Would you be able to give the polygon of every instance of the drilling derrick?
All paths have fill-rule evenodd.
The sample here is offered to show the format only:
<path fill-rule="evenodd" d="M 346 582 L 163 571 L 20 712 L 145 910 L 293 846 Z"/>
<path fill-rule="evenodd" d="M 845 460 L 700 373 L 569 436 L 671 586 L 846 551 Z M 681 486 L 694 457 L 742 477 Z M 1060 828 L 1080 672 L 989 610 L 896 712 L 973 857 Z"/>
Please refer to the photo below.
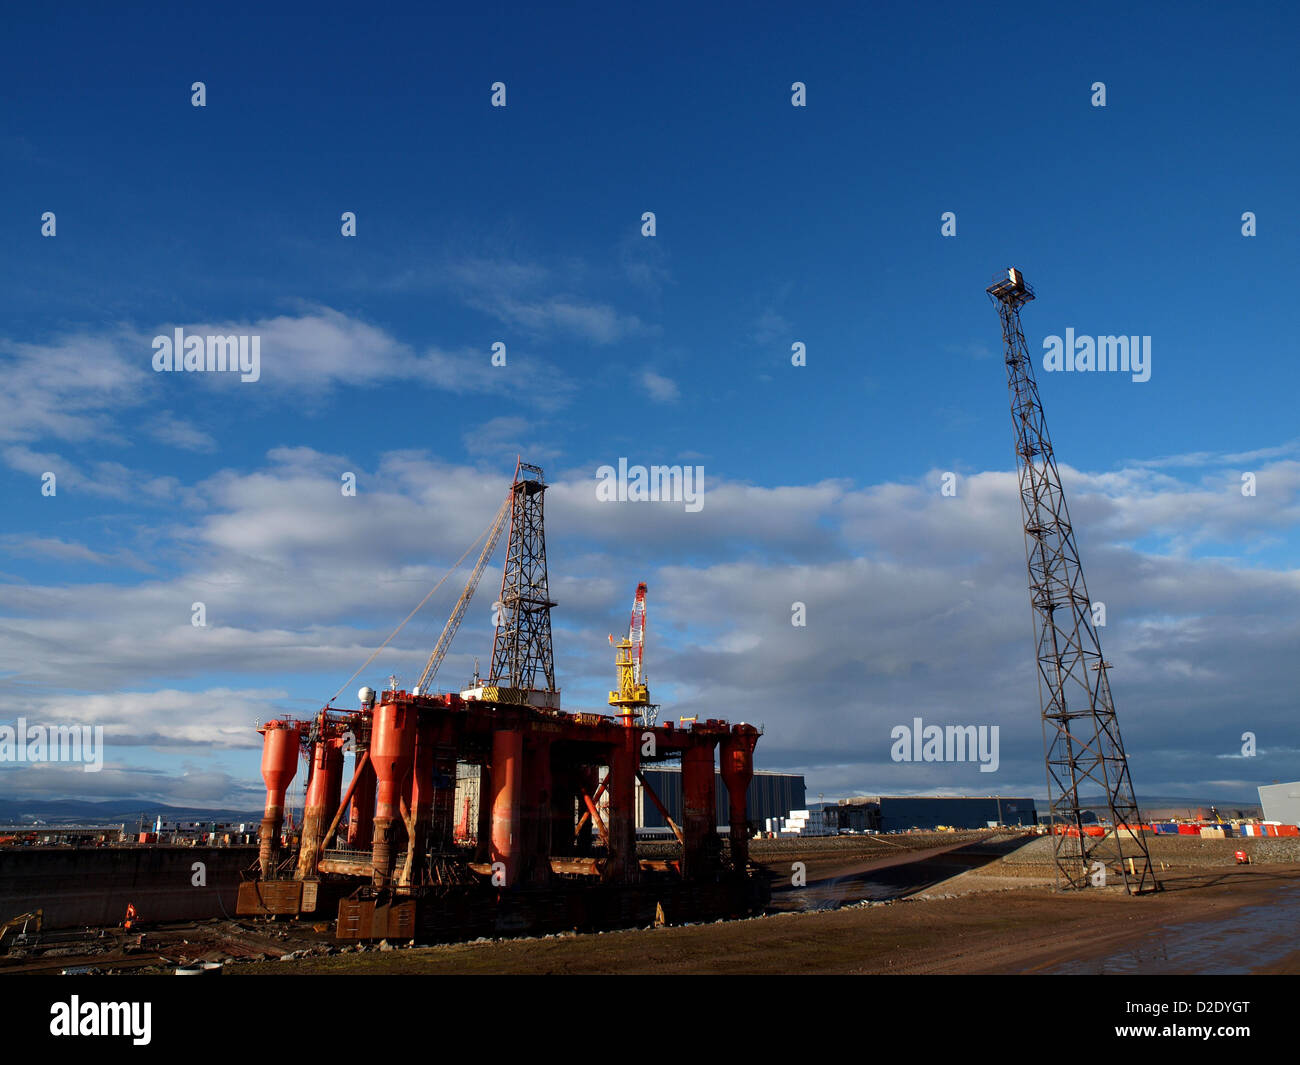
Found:
<path fill-rule="evenodd" d="M 1069 888 L 1089 887 L 1100 866 L 1121 874 L 1129 894 L 1159 890 L 1145 841 L 1107 675 L 1072 526 L 1020 320 L 1020 308 L 1036 297 L 1017 268 L 985 289 L 999 309 L 1008 379 L 1022 510 L 1031 602 L 1036 623 L 1038 675 L 1044 736 L 1049 805 L 1058 877 Z M 1101 836 L 1087 834 L 1080 812 L 1080 788 L 1088 786 L 1101 790 L 1111 817 Z"/>
<path fill-rule="evenodd" d="M 543 499 L 546 487 L 541 467 L 518 462 L 512 488 L 509 535 L 489 681 L 490 686 L 517 690 L 555 692 L 555 683 L 549 610 L 555 605 L 549 598 L 545 544 Z"/>

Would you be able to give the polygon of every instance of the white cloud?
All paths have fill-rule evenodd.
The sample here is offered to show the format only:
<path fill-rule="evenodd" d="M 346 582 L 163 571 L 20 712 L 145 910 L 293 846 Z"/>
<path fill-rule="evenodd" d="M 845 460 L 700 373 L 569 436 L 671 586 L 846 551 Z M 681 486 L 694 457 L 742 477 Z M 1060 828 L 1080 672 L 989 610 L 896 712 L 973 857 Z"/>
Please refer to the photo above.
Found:
<path fill-rule="evenodd" d="M 21 445 L 4 448 L 2 454 L 4 461 L 10 468 L 43 481 L 46 473 L 53 473 L 55 477 L 53 484 L 56 492 L 71 489 L 91 495 L 122 500 L 146 500 L 177 499 L 185 495 L 178 478 L 140 474 L 117 462 L 99 461 L 78 464 L 57 453 L 39 453 Z"/>
<path fill-rule="evenodd" d="M 792 325 L 787 319 L 769 306 L 761 312 L 753 324 L 751 335 L 752 341 L 761 346 L 768 346 L 779 341 L 792 342 Z"/>
<path fill-rule="evenodd" d="M 163 411 L 152 417 L 147 432 L 161 443 L 184 450 L 196 452 L 211 452 L 216 450 L 217 444 L 211 434 L 199 429 L 189 422 L 178 418 L 171 411 Z"/>
<path fill-rule="evenodd" d="M 553 472 L 547 515 L 557 666 L 569 705 L 600 707 L 612 673 L 606 634 L 622 625 L 635 582 L 650 582 L 648 677 L 667 714 L 722 716 L 764 723 L 761 766 L 831 766 L 809 785 L 829 792 L 945 789 L 1040 793 L 1041 737 L 1015 474 L 1000 470 L 964 476 L 956 499 L 940 496 L 937 471 L 913 483 L 753 486 L 708 472 L 704 507 L 597 501 L 592 466 Z M 132 744 L 254 745 L 250 720 L 292 700 L 317 705 L 336 689 L 486 527 L 504 494 L 508 471 L 442 463 L 421 452 L 389 452 L 357 471 L 360 494 L 348 499 L 337 490 L 341 458 L 306 448 L 282 448 L 253 471 L 230 470 L 182 488 L 198 502 L 157 531 L 178 570 L 164 578 L 97 584 L 0 584 L 0 710 L 12 717 L 33 705 L 71 715 L 93 713 Z M 1289 772 L 1266 752 L 1295 745 L 1291 651 L 1300 635 L 1300 572 L 1244 561 L 1259 528 L 1290 521 L 1291 498 L 1279 491 L 1245 501 L 1136 470 L 1095 475 L 1064 468 L 1091 592 L 1109 608 L 1102 636 L 1137 788 L 1144 794 L 1177 794 L 1188 780 L 1208 780 L 1220 754 L 1238 749 L 1244 727 L 1261 735 L 1260 779 Z M 888 758 L 889 729 L 915 715 L 940 723 L 999 724 L 1003 766 L 994 777 L 973 766 L 899 765 Z M 393 672 L 413 681 L 464 581 L 465 566 L 371 667 L 372 681 Z M 490 595 L 473 606 L 443 674 L 454 685 L 491 644 Z M 1212 534 L 1238 556 L 1196 559 L 1177 549 L 1180 542 Z M 77 546 L 48 536 L 43 543 L 9 543 L 77 560 Z M 1155 525 L 1169 528 L 1165 550 L 1130 546 Z M 527 425 L 504 415 L 488 428 L 505 441 Z M 1284 461 L 1259 471 L 1279 485 L 1294 474 Z M 194 601 L 206 603 L 208 628 L 189 624 Z M 792 603 L 805 603 L 807 627 L 791 626 Z M 245 780 L 256 782 L 256 758 L 250 755 Z"/>
<path fill-rule="evenodd" d="M 167 447 L 199 452 L 216 450 L 215 433 L 227 428 L 217 415 L 210 427 L 177 417 L 170 408 L 192 400 L 192 390 L 234 394 L 254 402 L 282 403 L 288 394 L 299 404 L 318 403 L 333 392 L 405 383 L 459 396 L 499 396 L 542 411 L 563 407 L 576 390 L 576 383 L 554 365 L 531 353 L 524 344 L 511 344 L 506 367 L 491 365 L 491 348 L 448 350 L 432 344 L 418 350 L 379 327 L 326 307 L 311 307 L 296 315 L 283 315 L 247 322 L 167 322 L 139 331 L 122 328 L 96 335 L 77 333 L 40 345 L 0 341 L 0 365 L 10 400 L 0 427 L 0 453 L 11 468 L 28 473 L 54 470 L 65 483 L 101 495 L 124 499 L 135 492 L 164 499 L 177 486 L 167 479 L 143 478 L 123 466 L 90 459 L 70 460 L 42 449 L 53 440 L 83 446 L 99 456 L 105 447 L 128 448 L 141 431 Z M 238 374 L 153 372 L 151 337 L 171 333 L 178 327 L 187 335 L 256 335 L 260 337 L 260 376 L 257 382 L 240 382 Z M 537 311 L 542 317 L 586 331 L 601 343 L 617 339 L 640 325 L 602 307 L 561 300 Z"/>
<path fill-rule="evenodd" d="M 155 568 L 128 551 L 99 552 L 81 543 L 69 542 L 57 537 L 30 537 L 12 534 L 0 536 L 0 549 L 11 556 L 22 557 L 48 557 L 62 562 L 85 563 L 102 566 L 123 566 L 144 572 L 151 571 Z"/>
<path fill-rule="evenodd" d="M 133 349 L 149 354 L 148 342 L 140 335 L 121 328 L 100 336 L 77 332 L 45 344 L 16 343 L 0 340 L 0 373 L 4 377 L 7 400 L 5 417 L 0 420 L 0 443 L 49 439 L 80 441 L 116 436 L 118 413 L 141 403 L 149 385 L 148 358 L 132 359 Z"/>
<path fill-rule="evenodd" d="M 146 746 L 162 749 L 184 747 L 247 749 L 262 746 L 253 724 L 283 714 L 284 690 L 215 688 L 202 691 L 170 689 L 70 695 L 49 694 L 30 699 L 20 711 L 30 724 L 103 726 L 106 747 Z"/>
<path fill-rule="evenodd" d="M 609 303 L 578 296 L 557 285 L 555 278 L 559 272 L 570 286 L 590 272 L 583 262 L 567 261 L 560 272 L 538 264 L 509 259 L 470 258 L 451 264 L 442 272 L 466 305 L 483 312 L 510 326 L 539 337 L 554 334 L 573 335 L 597 345 L 607 345 L 629 337 L 657 334 L 658 329 L 643 322 L 637 315 L 621 312 Z M 643 274 L 643 280 L 652 280 L 653 274 Z"/>
<path fill-rule="evenodd" d="M 651 370 L 646 370 L 642 372 L 640 380 L 643 387 L 655 401 L 667 403 L 676 402 L 680 397 L 678 385 L 672 379 L 664 377 Z"/>

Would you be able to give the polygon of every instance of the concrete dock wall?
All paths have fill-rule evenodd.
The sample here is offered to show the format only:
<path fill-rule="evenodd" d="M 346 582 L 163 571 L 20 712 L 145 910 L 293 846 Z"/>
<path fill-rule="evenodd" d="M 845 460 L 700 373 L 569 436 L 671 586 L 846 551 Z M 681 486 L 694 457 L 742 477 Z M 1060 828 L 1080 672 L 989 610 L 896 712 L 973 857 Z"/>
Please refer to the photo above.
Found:
<path fill-rule="evenodd" d="M 120 925 L 129 902 L 133 904 L 143 922 L 201 919 L 234 915 L 240 872 L 257 862 L 256 846 L 208 847 L 138 845 L 110 847 L 6 847 L 0 850 L 0 920 L 41 907 L 46 928 Z M 195 863 L 203 863 L 206 885 L 197 887 Z"/>

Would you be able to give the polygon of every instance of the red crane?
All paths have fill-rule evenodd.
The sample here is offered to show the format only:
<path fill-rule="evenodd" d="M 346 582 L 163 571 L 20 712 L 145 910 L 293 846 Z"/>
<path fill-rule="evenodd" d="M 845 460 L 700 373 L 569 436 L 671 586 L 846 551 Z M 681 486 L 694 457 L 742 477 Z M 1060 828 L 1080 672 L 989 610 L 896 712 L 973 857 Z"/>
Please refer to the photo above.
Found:
<path fill-rule="evenodd" d="M 637 585 L 627 636 L 617 643 L 616 665 L 619 689 L 609 693 L 609 704 L 619 708 L 627 724 L 639 716 L 646 716 L 649 722 L 648 710 L 650 702 L 643 666 L 643 660 L 646 620 L 646 602 L 647 586 L 644 581 Z M 612 634 L 609 641 L 614 644 Z"/>

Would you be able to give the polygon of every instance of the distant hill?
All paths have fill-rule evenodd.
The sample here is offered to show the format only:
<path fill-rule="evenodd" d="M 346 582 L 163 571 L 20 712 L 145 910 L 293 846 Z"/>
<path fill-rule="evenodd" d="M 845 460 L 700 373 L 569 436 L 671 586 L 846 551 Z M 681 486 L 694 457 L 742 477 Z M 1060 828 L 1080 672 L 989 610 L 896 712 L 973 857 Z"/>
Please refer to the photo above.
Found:
<path fill-rule="evenodd" d="M 45 823 L 49 824 L 122 823 L 129 827 L 137 824 L 142 816 L 150 823 L 159 815 L 166 821 L 215 821 L 225 823 L 260 822 L 262 811 L 170 806 L 166 804 L 127 800 L 87 801 L 52 800 L 0 800 L 0 823 L 15 824 Z M 1139 811 L 1148 821 L 1153 817 L 1208 817 L 1212 805 L 1224 818 L 1262 816 L 1259 803 L 1180 797 L 1138 797 Z M 1081 809 L 1097 811 L 1104 809 L 1104 800 L 1098 795 L 1081 800 Z M 1046 802 L 1039 798 L 1035 802 L 1041 816 L 1046 810 Z"/>
<path fill-rule="evenodd" d="M 159 816 L 165 821 L 259 822 L 262 815 L 261 810 L 254 811 L 171 806 L 164 804 L 125 800 L 111 800 L 98 802 L 58 800 L 0 800 L 0 824 L 28 824 L 40 822 L 48 824 L 125 824 L 129 827 L 138 823 L 142 815 L 149 823 Z"/>

